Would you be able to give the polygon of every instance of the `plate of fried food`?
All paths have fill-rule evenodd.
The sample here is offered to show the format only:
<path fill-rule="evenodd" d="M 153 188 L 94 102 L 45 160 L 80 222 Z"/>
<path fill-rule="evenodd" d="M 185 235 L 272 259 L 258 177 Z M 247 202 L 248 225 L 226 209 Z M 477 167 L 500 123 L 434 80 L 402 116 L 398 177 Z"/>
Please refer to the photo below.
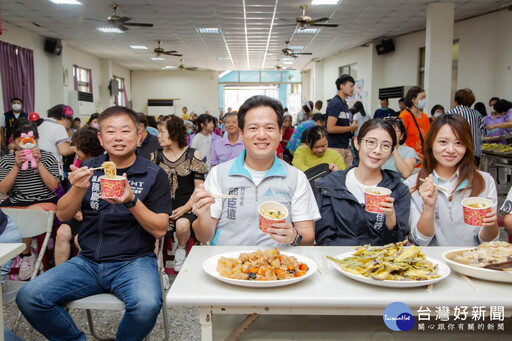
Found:
<path fill-rule="evenodd" d="M 223 282 L 235 285 L 247 287 L 273 287 L 289 285 L 302 281 L 311 276 L 317 271 L 317 265 L 315 261 L 307 257 L 289 252 L 282 252 L 276 248 L 274 249 L 226 252 L 221 254 L 210 257 L 203 262 L 203 269 L 207 274 L 216 279 Z"/>
<path fill-rule="evenodd" d="M 486 280 L 512 283 L 512 244 L 501 241 L 488 242 L 483 243 L 477 247 L 454 250 L 443 253 L 442 257 L 453 270 L 465 275 Z"/>
<path fill-rule="evenodd" d="M 369 245 L 361 246 L 356 247 L 355 252 L 349 252 L 340 254 L 335 257 L 328 256 L 335 268 L 344 275 L 352 279 L 365 283 L 378 286 L 399 288 L 423 286 L 438 282 L 447 277 L 450 273 L 450 269 L 447 265 L 432 258 L 426 257 L 421 251 L 421 247 L 414 246 L 406 247 L 406 241 L 389 244 L 383 246 L 373 247 Z"/>

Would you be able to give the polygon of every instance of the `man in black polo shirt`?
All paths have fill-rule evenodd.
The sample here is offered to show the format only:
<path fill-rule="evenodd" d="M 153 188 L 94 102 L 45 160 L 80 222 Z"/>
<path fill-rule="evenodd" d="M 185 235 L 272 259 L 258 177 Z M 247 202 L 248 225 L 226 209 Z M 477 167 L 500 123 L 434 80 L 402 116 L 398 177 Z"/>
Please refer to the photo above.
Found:
<path fill-rule="evenodd" d="M 147 159 L 151 159 L 151 154 L 155 153 L 157 149 L 161 149 L 158 141 L 158 137 L 148 133 L 147 128 L 149 124 L 146 116 L 142 113 L 138 113 L 139 125 L 139 129 L 142 133 L 141 139 L 137 148 L 139 155 L 144 157 Z"/>
<path fill-rule="evenodd" d="M 28 119 L 28 114 L 22 111 L 23 102 L 20 98 L 16 97 L 11 99 L 11 110 L 4 113 L 0 118 L 0 149 L 5 150 L 9 144 L 8 141 L 12 134 L 14 129 L 14 126 L 20 117 Z"/>
<path fill-rule="evenodd" d="M 80 208 L 83 215 L 82 227 L 77 237 L 81 250 L 79 255 L 49 270 L 23 286 L 16 299 L 19 308 L 31 325 L 50 340 L 86 340 L 85 334 L 77 328 L 70 315 L 63 307 L 67 302 L 104 292 L 111 292 L 125 303 L 125 314 L 119 325 L 116 340 L 143 340 L 153 328 L 162 304 L 162 297 L 156 256 L 154 252 L 155 240 L 164 236 L 167 231 L 169 215 L 172 211 L 169 181 L 164 170 L 149 160 L 136 154 L 137 143 L 141 136 L 137 114 L 129 108 L 116 106 L 106 109 L 98 118 L 100 130 L 98 137 L 107 154 L 89 159 L 78 169 L 73 166 L 69 178 L 72 188 L 58 201 L 56 214 L 60 221 L 70 220 Z M 108 160 L 115 163 L 118 175 L 125 177 L 125 188 L 121 197 L 115 198 L 100 197 L 100 176 L 105 175 L 102 169 L 92 170 Z"/>
<path fill-rule="evenodd" d="M 337 79 L 335 83 L 338 91 L 336 95 L 330 100 L 326 109 L 327 120 L 326 124 L 326 128 L 328 132 L 328 147 L 337 151 L 341 154 L 347 167 L 351 165 L 353 161 L 353 156 L 349 145 L 352 132 L 357 130 L 358 126 L 356 122 L 352 122 L 352 114 L 350 113 L 346 98 L 353 95 L 355 81 L 350 75 L 344 74 Z"/>

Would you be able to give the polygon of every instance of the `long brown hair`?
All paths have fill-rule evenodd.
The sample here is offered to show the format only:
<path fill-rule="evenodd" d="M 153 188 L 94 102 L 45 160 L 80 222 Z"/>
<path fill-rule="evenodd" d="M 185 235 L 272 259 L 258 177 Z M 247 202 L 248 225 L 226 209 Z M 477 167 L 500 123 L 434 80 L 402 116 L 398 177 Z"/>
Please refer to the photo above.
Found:
<path fill-rule="evenodd" d="M 461 116 L 457 114 L 444 114 L 433 121 L 425 138 L 423 149 L 424 158 L 422 167 L 419 172 L 414 190 L 418 189 L 420 185 L 420 178 L 423 179 L 433 172 L 438 163 L 433 154 L 433 143 L 440 129 L 445 125 L 449 125 L 455 135 L 466 148 L 465 154 L 457 166 L 459 167 L 459 177 L 456 189 L 463 181 L 467 180 L 472 187 L 470 196 L 476 196 L 484 191 L 485 187 L 485 182 L 482 176 L 478 171 L 475 164 L 474 153 L 474 145 L 470 127 L 467 121 Z M 468 190 L 467 186 L 464 192 Z"/>

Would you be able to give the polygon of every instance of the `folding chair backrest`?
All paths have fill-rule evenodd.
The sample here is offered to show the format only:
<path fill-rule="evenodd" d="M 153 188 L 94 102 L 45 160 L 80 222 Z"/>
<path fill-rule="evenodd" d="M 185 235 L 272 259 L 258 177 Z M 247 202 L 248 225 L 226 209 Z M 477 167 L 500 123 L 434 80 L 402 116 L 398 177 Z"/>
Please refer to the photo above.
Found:
<path fill-rule="evenodd" d="M 51 233 L 53 225 L 54 215 L 54 211 L 48 211 L 28 209 L 7 209 L 7 208 L 2 211 L 9 216 L 13 221 L 20 231 L 23 238 L 28 238 L 37 236 L 46 233 Z"/>

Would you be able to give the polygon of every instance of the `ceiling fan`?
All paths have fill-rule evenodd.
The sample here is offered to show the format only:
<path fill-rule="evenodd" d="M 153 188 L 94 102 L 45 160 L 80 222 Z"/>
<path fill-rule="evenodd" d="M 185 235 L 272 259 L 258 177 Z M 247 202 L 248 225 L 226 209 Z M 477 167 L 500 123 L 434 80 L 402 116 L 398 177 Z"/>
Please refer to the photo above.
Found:
<path fill-rule="evenodd" d="M 340 25 L 336 24 L 320 23 L 330 20 L 328 17 L 325 17 L 314 19 L 306 15 L 306 9 L 308 8 L 307 5 L 302 5 L 299 7 L 302 11 L 302 15 L 298 17 L 294 20 L 297 25 L 301 28 L 306 28 L 307 26 L 326 27 L 337 27 Z M 280 18 L 280 20 L 293 21 L 289 19 L 288 19 Z"/>
<path fill-rule="evenodd" d="M 286 46 L 285 48 L 281 50 L 283 54 L 283 55 L 288 56 L 293 58 L 297 58 L 298 56 L 305 55 L 312 55 L 312 53 L 304 52 L 297 52 L 289 48 L 289 41 L 285 41 Z"/>
<path fill-rule="evenodd" d="M 278 71 L 294 70 L 296 70 L 290 67 L 284 66 L 281 64 L 281 60 L 279 59 L 277 59 L 277 63 L 274 67 L 275 70 Z"/>
<path fill-rule="evenodd" d="M 114 12 L 113 15 L 108 16 L 106 20 L 107 24 L 108 24 L 123 31 L 129 30 L 127 26 L 142 27 L 153 27 L 153 23 L 138 23 L 128 22 L 132 19 L 128 17 L 121 17 L 117 15 L 117 10 L 119 9 L 119 5 L 113 3 L 111 6 Z M 89 18 L 81 18 L 91 21 L 102 22 L 106 22 L 103 20 L 93 19 Z"/>
<path fill-rule="evenodd" d="M 187 67 L 183 65 L 183 59 L 180 59 L 180 64 L 176 67 L 180 70 L 184 70 L 195 71 L 199 69 L 196 67 Z"/>
<path fill-rule="evenodd" d="M 183 55 L 175 53 L 178 51 L 174 50 L 165 51 L 165 49 L 161 47 L 162 40 L 158 40 L 157 43 L 158 45 L 153 51 L 157 57 L 161 55 L 177 56 L 180 57 Z"/>

